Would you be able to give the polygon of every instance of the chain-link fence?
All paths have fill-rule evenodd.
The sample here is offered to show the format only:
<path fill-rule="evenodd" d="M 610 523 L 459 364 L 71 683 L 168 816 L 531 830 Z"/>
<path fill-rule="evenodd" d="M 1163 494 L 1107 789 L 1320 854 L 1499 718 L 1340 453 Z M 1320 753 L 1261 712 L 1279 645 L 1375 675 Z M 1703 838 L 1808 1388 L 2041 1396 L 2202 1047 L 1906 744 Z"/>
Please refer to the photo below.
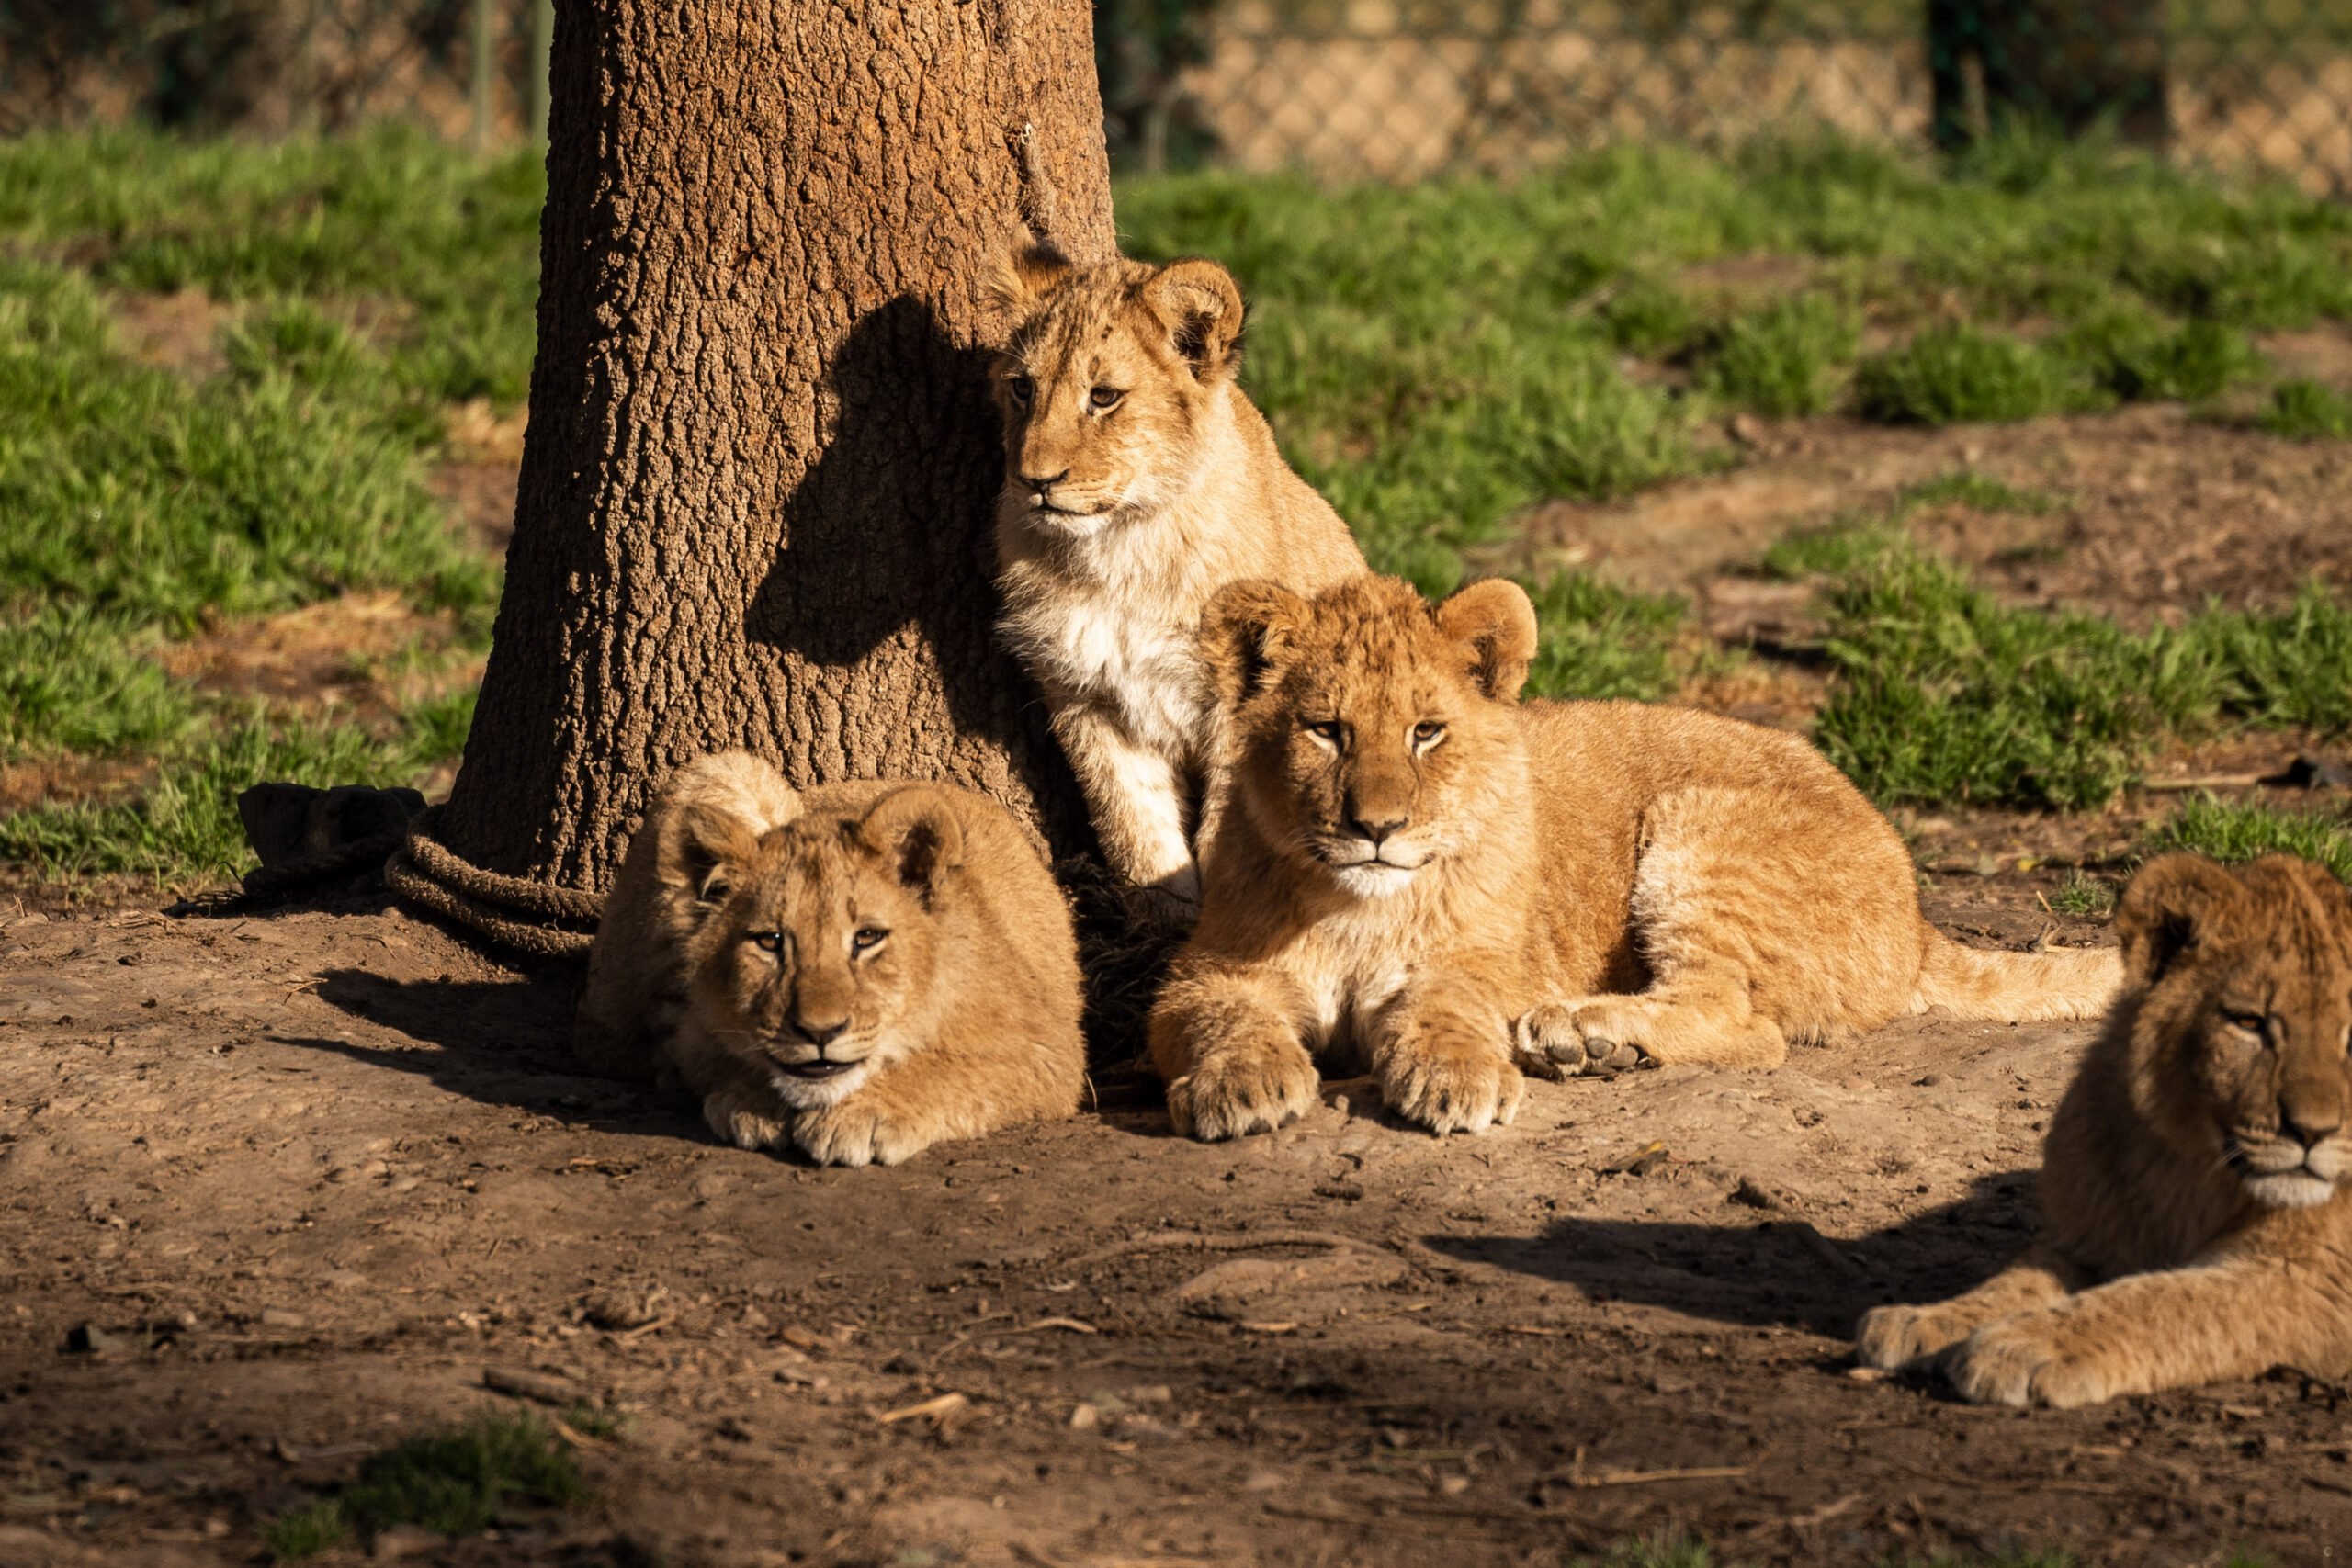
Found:
<path fill-rule="evenodd" d="M 1955 145 L 2009 116 L 2079 130 L 2096 125 L 2200 164 L 2264 167 L 2323 192 L 2352 193 L 2352 0 L 1096 0 L 1098 54 L 1114 153 L 1131 168 L 1216 162 L 1253 169 L 1299 167 L 1325 176 L 1409 179 L 1456 167 L 1506 172 L 1614 139 L 1734 140 L 1758 132 L 1826 129 L 1859 138 Z M 0 0 L 0 132 L 39 125 L 133 120 L 268 133 L 393 115 L 486 142 L 523 137 L 542 120 L 551 0 Z"/>
<path fill-rule="evenodd" d="M 0 134 L 47 126 L 144 121 L 191 130 L 229 130 L 268 135 L 311 128 L 332 130 L 368 118 L 403 118 L 483 144 L 515 140 L 543 124 L 552 0 L 0 0 Z"/>

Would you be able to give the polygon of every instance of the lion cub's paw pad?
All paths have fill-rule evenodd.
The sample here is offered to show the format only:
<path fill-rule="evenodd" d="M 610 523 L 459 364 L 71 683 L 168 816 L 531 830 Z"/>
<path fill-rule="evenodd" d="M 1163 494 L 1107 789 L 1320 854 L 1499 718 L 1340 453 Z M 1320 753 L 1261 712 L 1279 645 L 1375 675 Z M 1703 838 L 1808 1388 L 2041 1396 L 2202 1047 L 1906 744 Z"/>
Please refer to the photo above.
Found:
<path fill-rule="evenodd" d="M 1606 1036 L 1600 1018 L 1562 1004 L 1547 1004 L 1530 1010 L 1514 1024 L 1515 1056 L 1521 1070 L 1555 1082 L 1585 1075 L 1609 1075 L 1640 1066 L 1651 1060 L 1637 1045 Z"/>

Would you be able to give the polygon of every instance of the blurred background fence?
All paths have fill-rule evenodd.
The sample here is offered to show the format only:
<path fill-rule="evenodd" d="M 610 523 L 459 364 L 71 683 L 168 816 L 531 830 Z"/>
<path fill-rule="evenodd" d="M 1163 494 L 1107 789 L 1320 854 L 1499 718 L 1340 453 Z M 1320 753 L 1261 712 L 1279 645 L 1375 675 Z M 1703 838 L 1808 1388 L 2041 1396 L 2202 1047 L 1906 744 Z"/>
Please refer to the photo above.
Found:
<path fill-rule="evenodd" d="M 1402 180 L 1462 168 L 1503 172 L 1616 139 L 1715 141 L 1807 129 L 1952 148 L 2013 118 L 2080 131 L 2095 127 L 2200 164 L 2267 169 L 2319 193 L 2352 193 L 2352 0 L 1097 0 L 1098 52 L 1114 157 L 1130 168 L 1218 163 L 1253 169 L 1300 167 L 1325 177 Z M 541 123 L 552 0 L 0 0 L 0 131 L 99 120 L 266 134 L 397 116 L 483 144 L 526 137 Z"/>

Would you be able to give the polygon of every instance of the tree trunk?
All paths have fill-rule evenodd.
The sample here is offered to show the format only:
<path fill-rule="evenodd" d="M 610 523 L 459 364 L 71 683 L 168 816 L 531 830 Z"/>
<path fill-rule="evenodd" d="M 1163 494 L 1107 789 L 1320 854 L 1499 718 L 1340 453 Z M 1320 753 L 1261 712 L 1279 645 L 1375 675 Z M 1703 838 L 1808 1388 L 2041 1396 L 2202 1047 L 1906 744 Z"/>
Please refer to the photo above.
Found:
<path fill-rule="evenodd" d="M 557 8 L 538 335 L 516 523 L 489 666 L 460 773 L 434 831 L 477 869 L 589 892 L 607 885 L 652 784 L 692 755 L 738 746 L 773 758 L 797 785 L 880 775 L 947 780 L 983 790 L 1028 818 L 1060 852 L 1084 844 L 1084 816 L 1025 675 L 997 644 L 989 522 L 1001 475 L 1000 427 L 983 380 L 992 327 L 978 286 L 1024 209 L 1019 135 L 1029 125 L 1066 249 L 1105 257 L 1114 245 L 1087 0 L 578 0 Z"/>

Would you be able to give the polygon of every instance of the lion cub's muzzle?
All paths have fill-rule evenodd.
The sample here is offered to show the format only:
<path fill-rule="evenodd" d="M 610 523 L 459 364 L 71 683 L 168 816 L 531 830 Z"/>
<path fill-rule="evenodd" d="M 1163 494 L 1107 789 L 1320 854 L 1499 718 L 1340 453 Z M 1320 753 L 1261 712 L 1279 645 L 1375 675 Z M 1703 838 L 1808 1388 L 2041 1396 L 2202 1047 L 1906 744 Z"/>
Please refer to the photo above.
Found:
<path fill-rule="evenodd" d="M 808 1082 L 821 1082 L 845 1074 L 862 1066 L 874 1048 L 872 1038 L 846 1039 L 850 1025 L 847 1018 L 836 1022 L 812 1022 L 792 1018 L 763 1047 L 779 1073 Z"/>
<path fill-rule="evenodd" d="M 2335 1128 L 2317 1130 L 2291 1127 L 2283 1134 L 2252 1130 L 2239 1132 L 2230 1141 L 2229 1161 L 2255 1201 L 2267 1207 L 2296 1208 L 2316 1205 L 2330 1197 L 2347 1168 L 2346 1143 Z"/>

